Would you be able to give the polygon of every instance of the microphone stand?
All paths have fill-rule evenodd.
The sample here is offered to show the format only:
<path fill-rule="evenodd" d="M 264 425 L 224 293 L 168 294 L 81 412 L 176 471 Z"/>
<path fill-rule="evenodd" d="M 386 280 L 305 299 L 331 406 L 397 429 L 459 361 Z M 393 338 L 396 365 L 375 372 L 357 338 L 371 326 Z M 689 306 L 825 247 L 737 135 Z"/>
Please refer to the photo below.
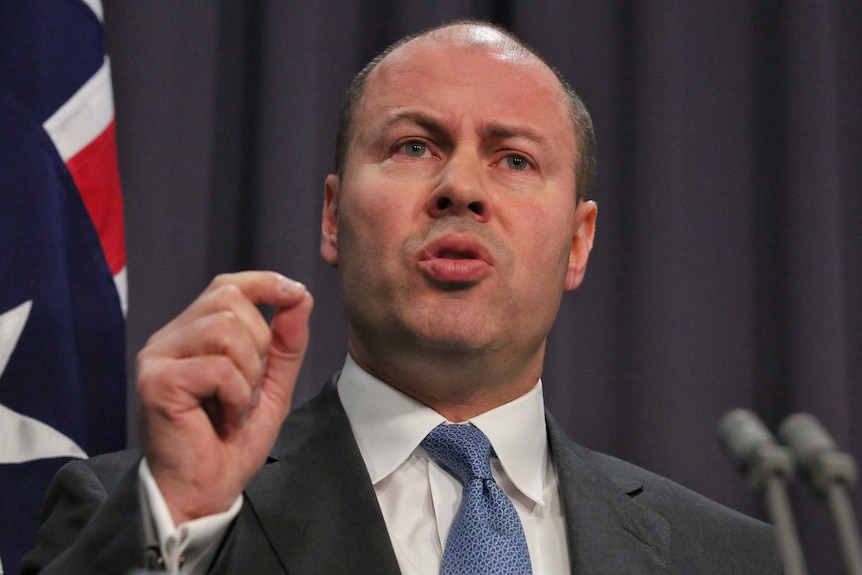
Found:
<path fill-rule="evenodd" d="M 729 452 L 739 464 L 743 473 L 754 489 L 763 491 L 768 512 L 771 522 L 775 528 L 776 540 L 783 563 L 785 575 L 806 575 L 806 567 L 787 491 L 787 484 L 793 475 L 793 460 L 788 449 L 777 444 L 773 436 L 753 412 L 743 409 L 736 409 L 725 415 L 719 423 L 719 434 Z"/>
<path fill-rule="evenodd" d="M 862 575 L 862 551 L 857 524 L 848 492 L 857 479 L 857 469 L 853 458 L 848 454 L 838 451 L 832 438 L 819 422 L 812 415 L 800 413 L 788 417 L 779 427 L 778 434 L 783 443 L 790 447 L 806 479 L 820 496 L 826 499 L 835 527 L 847 570 L 848 575 Z"/>

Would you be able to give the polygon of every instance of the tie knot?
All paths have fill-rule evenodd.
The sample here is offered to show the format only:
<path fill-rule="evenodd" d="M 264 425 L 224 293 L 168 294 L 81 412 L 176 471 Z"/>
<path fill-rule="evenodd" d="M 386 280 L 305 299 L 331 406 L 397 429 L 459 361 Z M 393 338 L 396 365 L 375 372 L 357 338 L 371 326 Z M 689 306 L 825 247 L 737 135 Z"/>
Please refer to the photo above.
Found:
<path fill-rule="evenodd" d="M 491 479 L 490 461 L 491 449 L 490 442 L 482 431 L 470 424 L 441 424 L 434 428 L 422 441 L 421 445 L 434 460 L 451 470 L 464 484 L 472 479 Z"/>

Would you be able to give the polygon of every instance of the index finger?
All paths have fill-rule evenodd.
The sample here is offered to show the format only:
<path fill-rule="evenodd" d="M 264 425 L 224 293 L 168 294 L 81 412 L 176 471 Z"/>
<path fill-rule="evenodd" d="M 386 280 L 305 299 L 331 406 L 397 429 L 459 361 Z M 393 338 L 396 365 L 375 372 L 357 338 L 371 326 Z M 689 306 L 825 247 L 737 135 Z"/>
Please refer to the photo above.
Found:
<path fill-rule="evenodd" d="M 247 326 L 258 347 L 264 348 L 269 345 L 267 323 L 254 305 L 259 304 L 269 304 L 281 308 L 290 308 L 303 300 L 307 293 L 304 285 L 275 272 L 267 271 L 246 271 L 230 274 L 224 274 L 217 276 L 197 299 L 176 317 L 152 336 L 148 343 L 160 340 L 163 336 L 188 325 L 207 315 L 230 310 Z"/>
<path fill-rule="evenodd" d="M 238 288 L 248 300 L 256 304 L 268 304 L 278 307 L 290 307 L 302 300 L 306 290 L 304 285 L 283 275 L 273 271 L 257 270 L 252 270 L 226 274 L 221 274 L 215 277 L 207 288 L 204 293 L 214 290 L 226 285 L 232 285 Z"/>

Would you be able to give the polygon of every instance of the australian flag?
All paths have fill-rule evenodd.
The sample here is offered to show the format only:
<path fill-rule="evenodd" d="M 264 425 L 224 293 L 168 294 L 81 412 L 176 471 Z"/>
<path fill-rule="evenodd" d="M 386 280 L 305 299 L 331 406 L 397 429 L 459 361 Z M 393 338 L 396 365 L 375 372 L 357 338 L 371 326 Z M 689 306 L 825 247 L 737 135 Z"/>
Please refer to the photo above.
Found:
<path fill-rule="evenodd" d="M 114 114 L 109 62 L 105 54 L 100 0 L 0 0 L 0 560 L 7 573 L 17 573 L 19 559 L 34 543 L 42 497 L 53 473 L 66 461 L 125 447 L 125 260 L 122 209 L 114 132 Z"/>

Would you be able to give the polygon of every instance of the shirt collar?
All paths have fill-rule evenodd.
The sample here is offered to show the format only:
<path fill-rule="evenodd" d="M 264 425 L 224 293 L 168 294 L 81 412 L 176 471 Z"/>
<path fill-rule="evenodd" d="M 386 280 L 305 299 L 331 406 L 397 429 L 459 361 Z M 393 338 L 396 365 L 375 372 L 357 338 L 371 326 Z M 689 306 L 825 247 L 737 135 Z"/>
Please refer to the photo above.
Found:
<path fill-rule="evenodd" d="M 338 392 L 372 482 L 376 484 L 397 469 L 416 449 L 422 440 L 434 427 L 446 421 L 443 416 L 420 402 L 393 388 L 366 372 L 348 355 L 337 385 Z M 505 473 L 519 490 L 537 504 L 543 505 L 543 489 L 549 458 L 541 379 L 536 386 L 523 396 L 471 419 L 471 423 L 481 430 L 489 439 Z"/>

